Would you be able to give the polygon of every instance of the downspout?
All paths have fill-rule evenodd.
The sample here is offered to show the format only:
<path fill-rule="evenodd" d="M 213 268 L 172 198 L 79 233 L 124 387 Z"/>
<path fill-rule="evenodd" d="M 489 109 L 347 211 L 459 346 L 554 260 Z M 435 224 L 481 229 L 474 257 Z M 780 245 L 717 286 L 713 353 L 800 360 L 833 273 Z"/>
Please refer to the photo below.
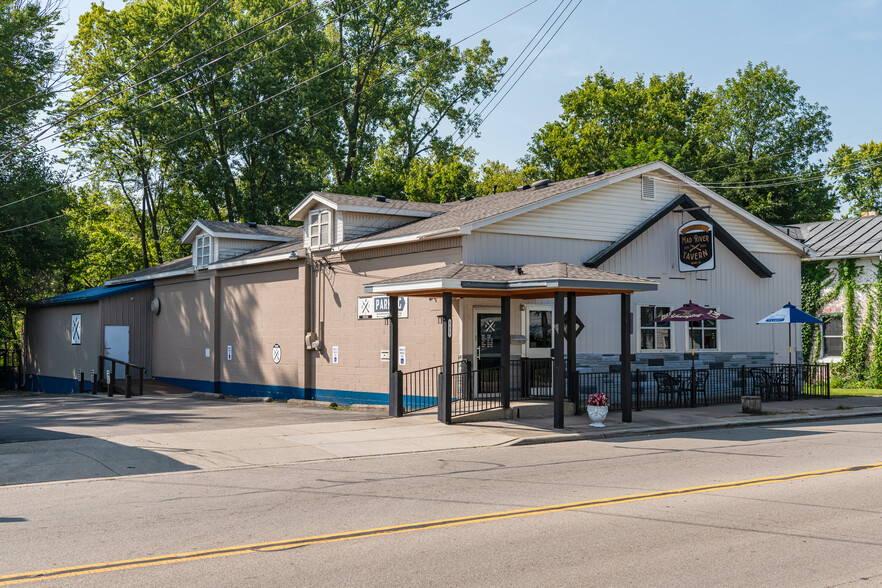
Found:
<path fill-rule="evenodd" d="M 303 369 L 303 376 L 302 381 L 304 393 L 304 399 L 313 399 L 315 395 L 314 379 L 313 350 L 310 339 L 310 334 L 314 332 L 313 307 L 314 290 L 313 283 L 313 273 L 314 269 L 312 252 L 307 250 L 304 266 L 303 289 L 304 295 L 303 306 L 304 328 Z"/>

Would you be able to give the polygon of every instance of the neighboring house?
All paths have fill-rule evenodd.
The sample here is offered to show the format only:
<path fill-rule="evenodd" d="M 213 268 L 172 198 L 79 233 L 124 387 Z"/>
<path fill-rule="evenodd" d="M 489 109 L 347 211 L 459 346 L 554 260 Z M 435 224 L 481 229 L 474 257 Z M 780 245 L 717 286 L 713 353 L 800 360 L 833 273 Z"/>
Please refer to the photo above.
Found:
<path fill-rule="evenodd" d="M 863 322 L 868 306 L 868 285 L 876 281 L 877 267 L 882 257 L 882 217 L 874 213 L 865 213 L 862 217 L 800 224 L 790 227 L 781 227 L 787 234 L 799 240 L 816 253 L 813 262 L 826 262 L 830 277 L 830 284 L 822 290 L 822 296 L 828 298 L 834 293 L 840 272 L 840 264 L 847 261 L 853 262 L 857 273 L 855 279 L 858 322 Z M 818 311 L 818 316 L 824 320 L 821 330 L 819 357 L 823 362 L 835 362 L 841 359 L 843 347 L 843 316 L 845 312 L 845 292 L 840 288 L 837 296 L 825 302 Z"/>
<path fill-rule="evenodd" d="M 234 395 L 306 398 L 349 403 L 388 403 L 389 365 L 388 297 L 366 292 L 391 292 L 398 278 L 461 288 L 453 300 L 453 357 L 487 366 L 500 356 L 500 299 L 469 295 L 469 285 L 479 282 L 489 289 L 511 282 L 535 285 L 535 296 L 511 305 L 511 353 L 517 357 L 548 357 L 552 346 L 553 307 L 542 289 L 563 279 L 598 294 L 630 292 L 632 367 L 643 369 L 681 368 L 690 366 L 689 330 L 685 323 L 654 324 L 652 318 L 691 300 L 733 316 L 735 320 L 701 323 L 692 331 L 698 368 L 787 362 L 787 333 L 754 323 L 800 294 L 800 266 L 807 247 L 664 163 L 657 162 L 560 182 L 538 182 L 519 190 L 441 204 L 312 192 L 289 215 L 304 225 L 294 228 L 196 220 L 183 239 L 193 246 L 193 256 L 109 280 L 100 289 L 47 299 L 28 308 L 24 338 L 25 369 L 33 389 L 73 392 L 78 372 L 94 370 L 101 352 L 144 366 L 151 376 L 193 389 Z M 576 312 L 585 327 L 577 339 L 577 364 L 581 370 L 610 372 L 619 369 L 621 344 L 620 299 L 618 295 L 579 297 Z M 399 368 L 405 373 L 441 364 L 441 298 L 413 296 L 400 300 Z M 78 315 L 81 328 L 74 344 L 71 326 Z"/>

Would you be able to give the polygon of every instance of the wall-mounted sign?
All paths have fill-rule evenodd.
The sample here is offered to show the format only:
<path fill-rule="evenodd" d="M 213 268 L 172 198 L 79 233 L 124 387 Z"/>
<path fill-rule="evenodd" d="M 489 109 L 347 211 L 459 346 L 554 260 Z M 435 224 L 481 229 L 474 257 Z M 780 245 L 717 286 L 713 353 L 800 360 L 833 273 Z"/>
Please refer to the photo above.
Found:
<path fill-rule="evenodd" d="M 384 362 L 389 362 L 390 360 L 390 354 L 389 350 L 380 350 L 380 360 Z"/>
<path fill-rule="evenodd" d="M 280 362 L 281 358 L 281 349 L 279 344 L 275 344 L 272 349 L 272 356 L 273 362 L 277 364 Z"/>
<path fill-rule="evenodd" d="M 399 349 L 398 358 L 398 365 L 402 366 L 406 365 L 406 347 L 404 346 L 399 346 L 398 351 Z"/>
<path fill-rule="evenodd" d="M 232 358 L 232 347 L 233 346 L 229 345 L 227 347 L 227 360 L 231 360 Z"/>
<path fill-rule="evenodd" d="M 389 305 L 389 297 L 377 295 L 368 297 L 358 297 L 358 319 L 376 319 L 387 318 L 390 316 Z M 399 318 L 408 318 L 408 297 L 398 297 L 398 314 Z"/>
<path fill-rule="evenodd" d="M 714 242 L 713 227 L 710 223 L 702 221 L 691 221 L 680 226 L 677 230 L 679 259 L 679 272 L 687 272 L 715 269 Z"/>
<path fill-rule="evenodd" d="M 332 363 L 334 364 L 338 364 L 339 362 L 339 350 L 338 346 L 333 346 L 332 349 Z"/>
<path fill-rule="evenodd" d="M 82 319 L 81 314 L 72 314 L 71 317 L 71 332 L 70 336 L 72 345 L 81 345 L 82 329 Z"/>

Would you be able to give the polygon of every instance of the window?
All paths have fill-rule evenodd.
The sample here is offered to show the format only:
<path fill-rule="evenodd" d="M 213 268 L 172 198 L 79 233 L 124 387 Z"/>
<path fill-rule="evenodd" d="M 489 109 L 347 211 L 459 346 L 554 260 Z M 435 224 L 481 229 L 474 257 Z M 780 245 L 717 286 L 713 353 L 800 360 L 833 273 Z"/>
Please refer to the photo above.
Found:
<path fill-rule="evenodd" d="M 207 267 L 211 262 L 211 236 L 202 234 L 196 238 L 194 254 L 194 259 L 195 267 L 200 268 Z"/>
<path fill-rule="evenodd" d="M 639 307 L 640 325 L 640 350 L 672 350 L 670 322 L 666 321 L 662 322 L 653 322 L 653 318 L 658 317 L 671 311 L 670 307 L 664 306 L 647 305 Z"/>
<path fill-rule="evenodd" d="M 687 323 L 687 340 L 690 335 L 692 339 L 688 349 L 702 350 L 718 350 L 719 346 L 718 335 L 718 328 L 716 320 L 704 320 Z M 707 306 L 710 310 L 717 310 L 715 307 Z"/>
<path fill-rule="evenodd" d="M 823 355 L 838 357 L 842 355 L 843 346 L 842 341 L 842 315 L 829 315 L 822 317 L 824 322 L 822 327 L 823 343 Z"/>
<path fill-rule="evenodd" d="M 327 209 L 312 211 L 309 216 L 309 241 L 311 249 L 315 249 L 330 246 L 331 242 L 331 212 Z"/>

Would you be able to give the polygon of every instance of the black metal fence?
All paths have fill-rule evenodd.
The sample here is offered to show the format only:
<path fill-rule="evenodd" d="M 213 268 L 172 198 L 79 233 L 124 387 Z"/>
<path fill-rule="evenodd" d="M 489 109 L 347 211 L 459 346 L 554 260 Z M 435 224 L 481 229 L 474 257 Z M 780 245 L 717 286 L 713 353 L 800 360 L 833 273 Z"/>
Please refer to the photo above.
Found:
<path fill-rule="evenodd" d="M 22 369 L 21 350 L 13 348 L 4 347 L 0 349 L 0 389 L 14 389 L 19 388 Z"/>
<path fill-rule="evenodd" d="M 438 406 L 438 385 L 442 367 L 441 365 L 405 373 L 403 375 L 403 404 L 404 414 Z M 469 363 L 466 359 L 452 363 L 451 373 L 455 376 L 469 369 Z M 454 390 L 458 381 L 454 378 Z"/>
<path fill-rule="evenodd" d="M 739 403 L 742 395 L 759 395 L 765 400 L 792 400 L 808 397 L 829 397 L 829 366 L 809 364 L 772 364 L 761 368 L 745 366 L 713 369 L 637 370 L 632 372 L 632 406 L 634 410 Z M 472 369 L 469 360 L 462 360 L 452 365 L 452 417 L 502 407 L 499 366 Z M 548 358 L 538 359 L 522 358 L 511 361 L 511 400 L 552 400 L 553 359 Z M 404 374 L 404 412 L 409 412 L 438 406 L 438 383 L 441 365 Z M 585 412 L 590 394 L 603 393 L 608 397 L 610 411 L 621 411 L 621 373 L 614 372 L 578 373 L 578 412 Z"/>

